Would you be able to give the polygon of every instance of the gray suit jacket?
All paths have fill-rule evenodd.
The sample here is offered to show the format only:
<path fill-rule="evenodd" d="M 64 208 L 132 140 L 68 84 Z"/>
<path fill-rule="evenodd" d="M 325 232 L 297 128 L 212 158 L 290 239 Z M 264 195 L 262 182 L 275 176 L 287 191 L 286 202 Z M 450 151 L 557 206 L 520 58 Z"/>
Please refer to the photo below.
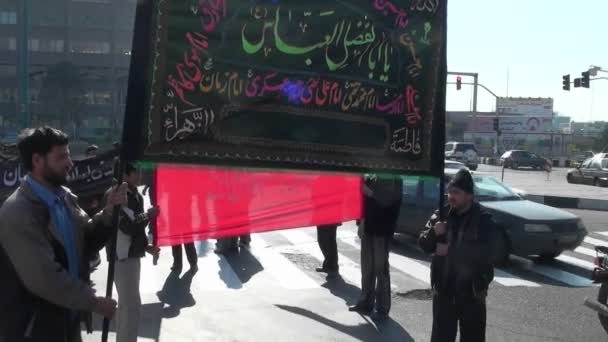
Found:
<path fill-rule="evenodd" d="M 95 293 L 87 282 L 89 275 L 87 252 L 87 240 L 99 230 L 109 230 L 111 225 L 111 211 L 104 211 L 91 218 L 78 206 L 77 197 L 68 190 L 67 202 L 73 220 L 75 231 L 75 242 L 80 262 L 81 279 L 74 278 L 60 261 L 62 257 L 57 255 L 64 252 L 60 233 L 51 222 L 48 209 L 37 197 L 25 181 L 5 202 L 0 209 L 0 246 L 25 289 L 43 302 L 47 302 L 52 305 L 74 311 L 92 312 L 95 302 Z M 10 303 L 0 302 L 4 306 L 12 306 Z"/>

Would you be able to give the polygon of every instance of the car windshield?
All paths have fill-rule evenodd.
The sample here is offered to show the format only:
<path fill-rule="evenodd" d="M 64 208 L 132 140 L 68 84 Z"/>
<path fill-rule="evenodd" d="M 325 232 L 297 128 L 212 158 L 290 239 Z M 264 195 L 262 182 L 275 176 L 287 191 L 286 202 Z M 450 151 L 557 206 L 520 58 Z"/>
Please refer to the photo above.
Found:
<path fill-rule="evenodd" d="M 456 151 L 459 152 L 465 152 L 469 150 L 472 150 L 476 152 L 475 146 L 471 144 L 458 144 L 456 147 Z"/>
<path fill-rule="evenodd" d="M 475 192 L 476 196 L 479 201 L 497 201 L 518 200 L 522 200 L 522 198 L 512 191 L 512 190 L 495 179 L 491 177 L 483 176 L 474 176 L 475 188 Z"/>
<path fill-rule="evenodd" d="M 445 147 L 445 151 L 448 152 L 452 151 L 454 146 L 453 144 L 446 144 Z"/>
<path fill-rule="evenodd" d="M 604 159 L 603 161 L 602 159 L 602 168 L 604 169 L 608 169 L 608 159 Z"/>

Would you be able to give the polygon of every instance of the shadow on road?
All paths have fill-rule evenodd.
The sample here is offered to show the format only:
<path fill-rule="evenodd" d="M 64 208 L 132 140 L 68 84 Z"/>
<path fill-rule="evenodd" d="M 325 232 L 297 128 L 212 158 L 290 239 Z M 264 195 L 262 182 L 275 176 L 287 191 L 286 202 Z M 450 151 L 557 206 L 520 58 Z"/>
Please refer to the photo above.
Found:
<path fill-rule="evenodd" d="M 344 300 L 348 306 L 355 304 L 357 300 L 361 290 L 357 287 L 348 283 L 340 276 L 336 275 L 337 276 L 328 276 L 325 283 L 321 286 L 329 290 L 331 294 Z"/>
<path fill-rule="evenodd" d="M 162 320 L 161 315 L 163 308 L 163 303 L 151 303 L 142 305 L 139 327 L 138 337 L 150 339 L 157 341 L 159 340 Z M 102 331 L 103 317 L 94 314 L 93 319 L 93 331 Z M 115 319 L 111 321 L 109 331 L 116 333 L 116 321 Z M 83 331 L 83 336 L 86 334 Z"/>
<path fill-rule="evenodd" d="M 157 295 L 161 303 L 168 305 L 162 309 L 162 318 L 173 318 L 178 316 L 182 308 L 195 306 L 196 302 L 191 292 L 191 286 L 193 278 L 197 271 L 190 268 L 181 278 L 179 272 L 171 272 L 165 282 L 161 291 L 157 292 Z"/>
<path fill-rule="evenodd" d="M 275 306 L 283 310 L 299 315 L 303 316 L 321 323 L 361 341 L 368 341 L 409 342 L 414 340 L 404 328 L 390 317 L 382 320 L 372 320 L 372 324 L 360 324 L 352 326 L 340 323 L 322 316 L 309 310 L 297 307 L 275 304 Z"/>
<path fill-rule="evenodd" d="M 240 280 L 242 284 L 247 283 L 252 277 L 258 273 L 263 271 L 264 268 L 254 255 L 246 248 L 241 248 L 239 252 L 225 255 L 226 260 L 228 261 L 232 269 L 236 274 Z"/>

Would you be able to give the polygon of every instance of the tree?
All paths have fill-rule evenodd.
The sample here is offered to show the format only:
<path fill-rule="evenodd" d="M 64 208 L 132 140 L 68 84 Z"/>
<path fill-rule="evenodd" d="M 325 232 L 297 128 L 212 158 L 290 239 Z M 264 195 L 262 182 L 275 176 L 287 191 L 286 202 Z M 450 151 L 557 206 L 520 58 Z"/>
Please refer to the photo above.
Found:
<path fill-rule="evenodd" d="M 60 127 L 64 129 L 80 127 L 84 115 L 85 93 L 83 86 L 83 79 L 78 66 L 68 62 L 62 62 L 48 67 L 38 98 L 37 115 L 39 120 L 45 123 L 52 122 L 58 122 Z"/>
<path fill-rule="evenodd" d="M 594 149 L 599 152 L 608 152 L 608 124 L 605 124 L 602 132 L 599 137 L 595 139 Z"/>

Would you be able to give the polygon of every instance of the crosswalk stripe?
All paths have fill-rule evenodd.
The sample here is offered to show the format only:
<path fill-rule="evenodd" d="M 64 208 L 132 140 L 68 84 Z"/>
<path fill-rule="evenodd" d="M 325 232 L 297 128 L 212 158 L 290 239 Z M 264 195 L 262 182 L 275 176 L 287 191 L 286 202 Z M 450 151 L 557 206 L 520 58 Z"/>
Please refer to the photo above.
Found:
<path fill-rule="evenodd" d="M 566 255 L 561 255 L 555 258 L 558 260 L 575 266 L 577 266 L 592 271 L 595 267 L 594 263 L 589 262 L 576 258 Z"/>
<path fill-rule="evenodd" d="M 608 232 L 595 232 L 595 233 L 608 237 Z"/>
<path fill-rule="evenodd" d="M 494 281 L 504 286 L 513 287 L 519 286 L 526 287 L 540 287 L 541 285 L 535 282 L 529 281 L 521 278 L 503 270 L 499 269 L 495 269 L 495 274 Z"/>
<path fill-rule="evenodd" d="M 321 262 L 324 260 L 324 256 L 317 245 L 315 240 L 310 235 L 298 230 L 291 230 L 289 231 L 281 232 L 284 237 L 293 244 L 299 250 L 314 257 Z M 359 285 L 361 281 L 361 269 L 359 265 L 346 256 L 338 252 L 339 272 L 342 278 L 355 285 Z M 396 289 L 397 287 L 393 284 L 391 284 L 391 288 Z"/>
<path fill-rule="evenodd" d="M 255 256 L 258 261 L 263 265 L 265 270 L 268 270 L 280 285 L 288 289 L 306 289 L 317 288 L 320 286 L 302 270 L 301 270 L 285 257 L 271 248 L 267 248 L 268 244 L 260 236 L 252 235 L 252 245 L 250 249 L 251 254 Z"/>
<path fill-rule="evenodd" d="M 584 242 L 588 243 L 594 246 L 608 246 L 608 242 L 593 238 L 589 237 L 585 237 L 584 240 Z"/>
<path fill-rule="evenodd" d="M 199 269 L 205 270 L 205 275 L 217 275 L 215 276 L 195 277 L 195 282 L 199 289 L 210 291 L 216 291 L 228 289 L 239 289 L 244 286 L 230 264 L 224 256 L 213 253 L 209 245 L 201 244 L 206 250 L 201 252 L 206 252 L 203 258 L 199 257 L 198 262 Z"/>
<path fill-rule="evenodd" d="M 591 280 L 556 268 L 546 266 L 537 264 L 527 259 L 520 258 L 524 261 L 524 269 L 547 277 L 553 279 L 570 286 L 579 287 L 583 287 L 592 285 Z"/>
<path fill-rule="evenodd" d="M 391 266 L 406 274 L 411 276 L 427 284 L 430 284 L 430 268 L 425 265 L 415 261 L 407 257 L 391 252 L 389 258 L 389 262 Z M 361 248 L 359 243 L 356 238 L 353 237 L 349 238 L 340 238 L 340 240 L 349 245 L 357 249 Z"/>
<path fill-rule="evenodd" d="M 585 255 L 594 257 L 596 256 L 596 252 L 594 250 L 587 248 L 578 246 L 575 250 L 574 248 L 574 252 Z"/>

